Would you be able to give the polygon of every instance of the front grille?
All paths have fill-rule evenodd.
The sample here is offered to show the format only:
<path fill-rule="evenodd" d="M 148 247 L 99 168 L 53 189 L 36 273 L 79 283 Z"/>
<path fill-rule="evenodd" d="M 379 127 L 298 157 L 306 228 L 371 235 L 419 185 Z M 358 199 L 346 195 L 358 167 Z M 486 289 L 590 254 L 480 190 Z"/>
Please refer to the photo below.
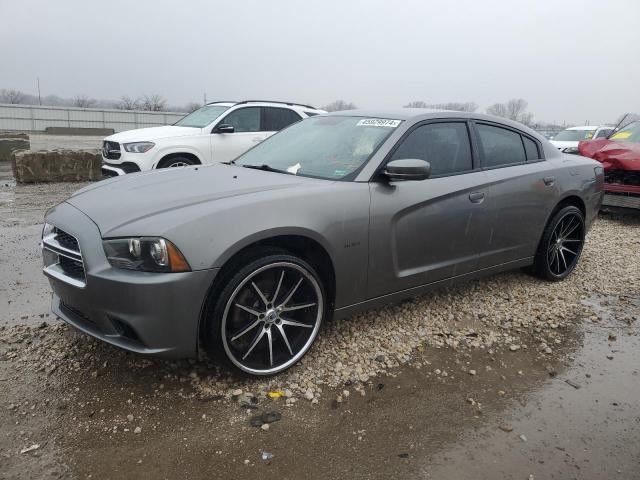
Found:
<path fill-rule="evenodd" d="M 80 253 L 79 245 L 77 239 L 71 235 L 61 230 L 56 228 L 55 231 L 56 235 L 55 238 L 62 246 L 66 248 L 74 251 Z"/>
<path fill-rule="evenodd" d="M 612 183 L 626 185 L 640 186 L 640 171 L 618 170 L 605 170 L 605 183 Z"/>
<path fill-rule="evenodd" d="M 42 245 L 45 262 L 44 270 L 48 275 L 78 287 L 84 287 L 86 283 L 85 271 L 83 259 L 77 239 L 72 235 L 54 226 L 54 230 L 42 239 Z"/>
<path fill-rule="evenodd" d="M 104 158 L 111 159 L 119 159 L 121 156 L 120 144 L 116 142 L 104 141 L 103 146 L 102 154 Z"/>
<path fill-rule="evenodd" d="M 84 266 L 82 262 L 67 257 L 59 256 L 59 264 L 64 273 L 74 279 L 84 281 Z"/>

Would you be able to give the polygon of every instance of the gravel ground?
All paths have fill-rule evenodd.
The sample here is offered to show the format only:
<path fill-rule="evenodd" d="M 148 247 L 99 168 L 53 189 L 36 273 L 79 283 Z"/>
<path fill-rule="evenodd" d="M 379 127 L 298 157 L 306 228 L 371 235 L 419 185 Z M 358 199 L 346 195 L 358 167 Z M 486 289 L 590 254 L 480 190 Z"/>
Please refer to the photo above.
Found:
<path fill-rule="evenodd" d="M 630 427 L 638 422 L 638 318 L 640 314 L 640 217 L 601 216 L 590 232 L 578 269 L 563 283 L 545 283 L 516 270 L 325 325 L 309 354 L 291 371 L 270 379 L 241 379 L 203 360 L 169 362 L 127 353 L 77 332 L 49 315 L 48 287 L 42 276 L 37 242 L 43 210 L 82 185 L 43 185 L 0 188 L 0 306 L 0 371 L 0 470 L 9 478 L 129 478 L 134 467 L 143 478 L 188 476 L 195 478 L 261 476 L 268 478 L 453 478 L 528 478 L 529 473 L 544 472 L 539 478 L 569 478 L 581 467 L 584 478 L 608 478 L 619 469 L 626 480 L 640 457 L 638 430 Z M 463 467 L 458 473 L 447 467 L 450 458 Z M 275 453 L 276 459 L 261 460 L 264 453 Z"/>

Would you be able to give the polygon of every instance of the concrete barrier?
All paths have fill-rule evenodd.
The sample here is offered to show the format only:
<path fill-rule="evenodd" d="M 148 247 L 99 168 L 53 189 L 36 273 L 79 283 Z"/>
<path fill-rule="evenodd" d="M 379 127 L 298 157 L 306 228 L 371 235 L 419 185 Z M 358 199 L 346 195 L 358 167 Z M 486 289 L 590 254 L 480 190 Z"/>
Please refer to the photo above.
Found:
<path fill-rule="evenodd" d="M 30 145 L 29 136 L 23 133 L 6 133 L 0 132 L 0 162 L 4 161 L 8 162 L 11 161 L 12 155 L 15 152 L 23 150 L 30 150 Z"/>
<path fill-rule="evenodd" d="M 45 127 L 45 134 L 56 135 L 86 136 L 108 136 L 114 134 L 115 130 L 112 128 L 99 128 L 77 127 Z"/>
<path fill-rule="evenodd" d="M 14 153 L 12 163 L 13 173 L 17 183 L 64 182 L 93 181 L 102 179 L 101 168 L 101 155 L 99 150 L 53 150 L 49 151 L 22 151 Z"/>

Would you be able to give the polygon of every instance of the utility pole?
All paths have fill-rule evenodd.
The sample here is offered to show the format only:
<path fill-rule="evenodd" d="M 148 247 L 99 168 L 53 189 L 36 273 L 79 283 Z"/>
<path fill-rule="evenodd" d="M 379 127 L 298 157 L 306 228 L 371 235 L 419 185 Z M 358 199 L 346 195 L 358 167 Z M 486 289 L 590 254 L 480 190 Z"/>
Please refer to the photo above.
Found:
<path fill-rule="evenodd" d="M 37 81 L 38 97 L 40 107 L 42 105 L 41 100 L 40 84 L 39 77 L 37 77 Z"/>

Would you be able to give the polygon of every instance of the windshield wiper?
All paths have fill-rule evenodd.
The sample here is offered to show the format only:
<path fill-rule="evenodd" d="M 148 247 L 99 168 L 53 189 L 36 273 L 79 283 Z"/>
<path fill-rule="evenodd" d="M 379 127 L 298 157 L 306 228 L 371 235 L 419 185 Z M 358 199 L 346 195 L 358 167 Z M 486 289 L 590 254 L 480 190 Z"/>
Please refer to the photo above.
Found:
<path fill-rule="evenodd" d="M 250 165 L 246 164 L 240 165 L 235 164 L 238 166 L 242 166 L 241 167 L 261 170 L 266 171 L 286 174 L 290 175 L 294 175 L 294 174 L 288 171 L 275 168 L 270 166 L 266 164 L 256 165 Z"/>

